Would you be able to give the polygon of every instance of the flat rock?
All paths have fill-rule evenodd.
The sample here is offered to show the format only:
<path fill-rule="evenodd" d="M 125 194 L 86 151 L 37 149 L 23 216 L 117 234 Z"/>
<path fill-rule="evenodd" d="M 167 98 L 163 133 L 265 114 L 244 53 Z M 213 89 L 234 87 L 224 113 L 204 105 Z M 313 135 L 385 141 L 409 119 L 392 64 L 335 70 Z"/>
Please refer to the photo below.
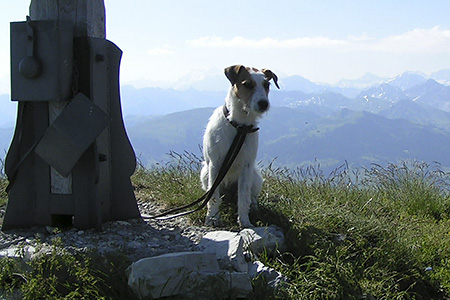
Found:
<path fill-rule="evenodd" d="M 214 231 L 205 234 L 197 246 L 198 250 L 208 253 L 214 253 L 222 269 L 233 270 L 239 272 L 247 272 L 247 264 L 244 255 L 244 241 L 238 233 L 227 231 Z"/>
<path fill-rule="evenodd" d="M 244 249 L 249 250 L 256 255 L 260 254 L 265 251 L 271 254 L 275 253 L 278 250 L 283 250 L 285 246 L 285 240 L 283 232 L 278 227 L 274 226 L 269 226 L 267 227 L 261 227 L 247 228 L 240 231 L 239 235 L 242 236 L 244 243 Z"/>
<path fill-rule="evenodd" d="M 263 277 L 265 281 L 271 288 L 275 288 L 279 287 L 282 283 L 287 281 L 287 278 L 279 272 L 275 270 L 264 265 L 262 262 L 258 261 L 253 261 L 255 262 L 249 262 L 248 265 L 248 274 L 251 279 L 261 276 Z"/>
<path fill-rule="evenodd" d="M 218 274 L 220 270 L 217 262 L 215 256 L 209 253 L 193 252 L 182 252 L 178 253 L 171 253 L 142 259 L 132 264 L 128 269 L 128 284 L 140 300 L 150 296 L 156 298 L 179 295 L 183 293 L 183 285 L 193 273 Z"/>
<path fill-rule="evenodd" d="M 181 295 L 190 299 L 220 299 L 232 297 L 247 297 L 252 291 L 252 287 L 250 279 L 247 273 L 230 272 L 220 269 L 216 257 L 213 253 L 195 252 L 180 252 L 151 257 L 142 259 L 132 264 L 128 269 L 128 284 L 138 298 L 139 299 L 155 299 L 165 297 L 172 297 Z"/>

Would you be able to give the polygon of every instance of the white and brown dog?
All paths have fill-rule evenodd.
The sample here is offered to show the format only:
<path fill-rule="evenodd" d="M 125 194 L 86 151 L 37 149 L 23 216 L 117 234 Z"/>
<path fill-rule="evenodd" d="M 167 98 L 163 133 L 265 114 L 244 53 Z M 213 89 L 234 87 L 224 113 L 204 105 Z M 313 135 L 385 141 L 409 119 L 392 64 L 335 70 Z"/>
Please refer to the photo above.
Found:
<path fill-rule="evenodd" d="M 267 69 L 258 70 L 240 65 L 225 68 L 225 74 L 231 84 L 229 91 L 225 100 L 225 105 L 216 109 L 210 118 L 205 131 L 203 142 L 203 150 L 204 160 L 201 175 L 202 186 L 205 191 L 210 189 L 218 174 L 220 168 L 237 132 L 236 126 L 256 126 L 260 117 L 269 109 L 269 81 L 273 80 L 278 89 L 277 77 L 273 72 Z M 248 134 L 240 151 L 228 172 L 211 199 L 208 203 L 205 224 L 219 226 L 220 220 L 219 207 L 222 201 L 221 196 L 226 196 L 237 193 L 238 211 L 238 221 L 241 227 L 252 227 L 249 218 L 250 205 L 256 202 L 261 189 L 263 180 L 255 164 L 258 145 L 258 132 L 256 131 Z"/>

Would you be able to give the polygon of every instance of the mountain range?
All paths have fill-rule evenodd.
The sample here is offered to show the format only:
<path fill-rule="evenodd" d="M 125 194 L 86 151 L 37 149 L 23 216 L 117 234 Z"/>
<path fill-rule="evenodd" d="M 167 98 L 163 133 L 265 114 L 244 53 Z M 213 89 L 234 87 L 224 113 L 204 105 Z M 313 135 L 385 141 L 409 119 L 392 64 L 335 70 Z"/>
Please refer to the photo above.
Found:
<path fill-rule="evenodd" d="M 271 89 L 271 101 L 274 106 L 286 106 L 291 107 L 296 106 L 321 104 L 323 108 L 331 106 L 333 110 L 345 107 L 355 110 L 365 110 L 376 112 L 387 107 L 398 100 L 405 99 L 413 99 L 419 96 L 425 96 L 431 98 L 439 99 L 439 93 L 445 93 L 450 83 L 450 70 L 443 70 L 426 77 L 419 73 L 407 72 L 393 78 L 381 78 L 369 73 L 358 79 L 341 81 L 336 85 L 316 84 L 298 75 L 281 78 L 280 83 L 281 90 Z M 200 80 L 211 85 L 213 90 L 201 90 L 192 88 L 181 90 L 172 89 L 150 88 L 137 89 L 131 86 L 122 86 L 122 103 L 125 116 L 134 115 L 161 115 L 196 108 L 221 106 L 226 95 L 226 88 L 220 89 L 215 89 L 218 83 L 214 84 L 208 78 Z M 228 82 L 223 75 L 219 81 Z M 197 86 L 204 86 L 198 82 Z M 427 99 L 420 100 L 426 103 Z M 425 95 L 420 95 L 421 91 Z"/>
<path fill-rule="evenodd" d="M 331 171 L 346 162 L 356 166 L 368 166 L 372 163 L 384 164 L 415 159 L 428 162 L 438 161 L 444 166 L 450 166 L 450 133 L 447 129 L 450 124 L 450 113 L 423 106 L 410 100 L 404 100 L 378 114 L 365 111 L 355 111 L 345 108 L 334 112 L 326 116 L 321 116 L 306 108 L 272 107 L 271 111 L 260 122 L 260 138 L 259 159 L 266 165 L 275 160 L 275 165 L 293 167 L 309 164 L 319 163 L 326 170 Z M 128 128 L 129 136 L 140 159 L 145 165 L 168 160 L 169 151 L 181 153 L 185 151 L 199 155 L 204 127 L 214 108 L 202 108 L 170 114 L 162 117 L 143 119 Z M 419 116 L 422 111 L 427 112 L 423 117 Z"/>
<path fill-rule="evenodd" d="M 259 159 L 266 164 L 274 160 L 276 164 L 293 167 L 311 163 L 320 163 L 323 168 L 331 170 L 346 162 L 356 166 L 368 166 L 372 163 L 385 164 L 398 161 L 415 159 L 431 163 L 437 161 L 445 167 L 450 167 L 450 159 L 447 154 L 450 150 L 450 87 L 416 73 L 405 73 L 395 78 L 380 80 L 373 86 L 360 90 L 351 97 L 343 95 L 342 89 L 356 89 L 347 83 L 347 87 L 330 87 L 318 85 L 296 76 L 282 81 L 282 89 L 271 91 L 271 110 L 261 120 Z M 200 150 L 204 128 L 215 106 L 222 105 L 225 92 L 201 92 L 194 90 L 188 90 L 178 99 L 185 99 L 185 104 L 195 97 L 205 106 L 209 103 L 212 107 L 193 108 L 186 111 L 172 113 L 161 116 L 144 117 L 138 116 L 127 118 L 128 132 L 139 157 L 146 164 L 167 160 L 169 151 L 181 152 L 186 151 L 201 155 Z M 373 81 L 374 76 L 364 76 Z M 166 100 L 154 97 L 160 101 Z"/>
<path fill-rule="evenodd" d="M 356 166 L 368 166 L 372 163 L 384 164 L 413 159 L 431 163 L 436 161 L 446 168 L 450 168 L 450 89 L 450 70 L 443 70 L 427 76 L 419 73 L 408 72 L 393 78 L 380 78 L 369 73 L 357 80 L 344 80 L 333 86 L 314 83 L 300 76 L 293 76 L 279 79 L 281 90 L 272 89 L 270 96 L 272 109 L 261 119 L 259 158 L 266 165 L 271 162 L 281 166 L 295 167 L 317 162 L 326 170 L 332 170 L 344 163 Z M 226 94 L 226 90 L 199 90 L 191 88 L 183 90 L 152 88 L 137 89 L 131 86 L 121 86 L 122 103 L 128 134 L 139 160 L 146 165 L 167 161 L 169 152 L 190 152 L 200 156 L 203 131 L 208 119 L 215 107 L 222 105 Z M 4 128 L 0 130 L 0 147 L 8 147 L 12 129 Z M 4 103 L 0 107 L 0 113 L 14 111 L 14 106 L 9 106 L 8 110 L 1 107 Z M 211 78 L 204 81 L 214 85 Z M 2 119 L 1 125 L 11 120 Z M 0 96 L 0 103 L 6 100 Z"/>

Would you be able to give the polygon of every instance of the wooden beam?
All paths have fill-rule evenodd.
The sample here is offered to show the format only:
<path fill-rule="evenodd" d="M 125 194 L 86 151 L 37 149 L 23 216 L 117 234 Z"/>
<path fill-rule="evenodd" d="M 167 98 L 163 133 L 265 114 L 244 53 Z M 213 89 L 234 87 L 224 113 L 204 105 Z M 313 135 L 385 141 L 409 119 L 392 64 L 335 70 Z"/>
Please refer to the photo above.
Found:
<path fill-rule="evenodd" d="M 87 36 L 91 37 L 102 38 L 106 38 L 105 21 L 105 8 L 103 0 L 32 0 L 30 6 L 30 18 L 33 20 L 68 20 L 74 22 L 74 37 L 83 37 Z M 55 169 L 51 168 L 50 172 L 51 192 L 55 194 L 72 194 L 72 176 L 64 177 L 58 173 Z M 67 104 L 69 99 L 65 101 L 55 102 L 49 102 L 49 123 L 53 122 L 58 116 Z"/>
<path fill-rule="evenodd" d="M 85 36 L 102 38 L 106 38 L 105 21 L 105 8 L 103 0 L 32 0 L 30 6 L 30 16 L 32 20 L 69 20 L 74 22 L 74 37 L 81 37 Z"/>

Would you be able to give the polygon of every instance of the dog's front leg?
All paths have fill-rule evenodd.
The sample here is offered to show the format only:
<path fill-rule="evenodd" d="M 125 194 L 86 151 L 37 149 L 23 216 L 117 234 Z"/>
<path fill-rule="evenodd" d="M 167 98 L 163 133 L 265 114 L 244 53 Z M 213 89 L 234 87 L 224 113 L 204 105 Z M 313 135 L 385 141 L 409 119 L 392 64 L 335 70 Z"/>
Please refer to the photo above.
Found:
<path fill-rule="evenodd" d="M 250 206 L 252 201 L 251 194 L 253 179 L 254 174 L 253 169 L 250 164 L 244 165 L 244 167 L 239 177 L 238 190 L 238 221 L 241 227 L 254 227 L 250 222 L 249 218 L 249 214 Z"/>
<path fill-rule="evenodd" d="M 222 200 L 219 192 L 219 188 L 217 188 L 210 199 L 207 204 L 207 212 L 205 220 L 205 225 L 216 226 L 220 226 L 221 224 L 220 214 L 219 210 Z M 210 190 L 217 176 L 218 172 L 217 168 L 216 168 L 211 164 L 207 166 L 208 168 L 208 190 Z"/>

